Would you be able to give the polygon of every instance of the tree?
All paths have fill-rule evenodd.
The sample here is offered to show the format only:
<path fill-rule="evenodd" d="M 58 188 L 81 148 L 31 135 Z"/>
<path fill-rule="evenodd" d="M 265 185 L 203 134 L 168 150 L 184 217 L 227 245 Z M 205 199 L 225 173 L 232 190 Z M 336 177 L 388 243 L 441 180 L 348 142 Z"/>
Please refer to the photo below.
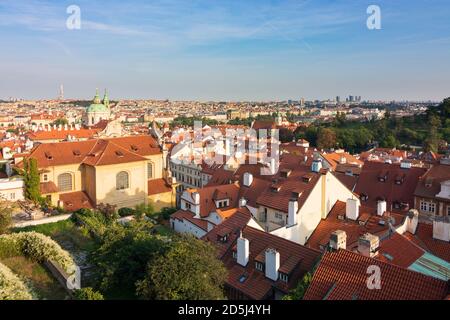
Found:
<path fill-rule="evenodd" d="M 24 170 L 23 170 L 25 190 L 25 197 L 33 202 L 37 203 L 41 200 L 40 187 L 40 178 L 36 159 L 32 158 L 28 159 L 24 159 Z"/>
<path fill-rule="evenodd" d="M 322 149 L 327 149 L 332 148 L 336 146 L 336 134 L 332 129 L 326 128 L 321 128 L 318 133 L 317 142 L 317 146 Z"/>
<path fill-rule="evenodd" d="M 146 274 L 147 264 L 156 256 L 160 255 L 165 251 L 167 244 L 158 237 L 151 234 L 152 224 L 144 221 L 132 222 L 124 226 L 117 224 L 110 225 L 103 235 L 101 241 L 101 246 L 91 254 L 90 259 L 95 268 L 100 290 L 105 293 L 109 293 L 115 295 L 119 294 L 119 298 L 126 298 L 135 297 L 136 289 L 135 284 L 138 280 L 142 280 Z"/>
<path fill-rule="evenodd" d="M 430 151 L 437 152 L 439 148 L 439 139 L 438 128 L 440 128 L 441 124 L 440 118 L 436 115 L 434 114 L 430 114 L 429 117 L 428 122 L 428 126 L 429 128 L 426 140 L 424 142 L 424 151 Z"/>
<path fill-rule="evenodd" d="M 151 261 L 148 266 L 146 276 L 144 280 L 138 282 L 137 287 L 137 292 L 139 296 L 145 299 L 174 300 L 203 300 L 224 299 L 223 286 L 227 276 L 227 272 L 222 262 L 216 258 L 216 248 L 211 244 L 207 242 L 199 240 L 191 236 L 184 235 L 179 237 L 171 246 L 165 255 L 159 257 Z"/>
<path fill-rule="evenodd" d="M 11 226 L 12 224 L 12 209 L 8 206 L 6 202 L 2 202 L 0 205 L 0 234 L 6 233 Z"/>
<path fill-rule="evenodd" d="M 86 287 L 81 289 L 75 290 L 73 295 L 75 300 L 104 300 L 104 299 L 103 295 L 99 292 L 90 287 Z"/>
<path fill-rule="evenodd" d="M 56 120 L 52 123 L 57 126 L 61 125 L 63 126 L 69 124 L 68 120 L 64 118 L 60 118 Z"/>
<path fill-rule="evenodd" d="M 312 279 L 312 274 L 309 272 L 304 275 L 304 276 L 295 289 L 293 290 L 287 295 L 283 297 L 283 300 L 301 300 L 306 292 L 306 291 L 310 284 Z"/>
<path fill-rule="evenodd" d="M 279 138 L 282 143 L 291 142 L 293 141 L 294 137 L 294 135 L 292 131 L 286 128 L 283 128 L 279 129 Z"/>

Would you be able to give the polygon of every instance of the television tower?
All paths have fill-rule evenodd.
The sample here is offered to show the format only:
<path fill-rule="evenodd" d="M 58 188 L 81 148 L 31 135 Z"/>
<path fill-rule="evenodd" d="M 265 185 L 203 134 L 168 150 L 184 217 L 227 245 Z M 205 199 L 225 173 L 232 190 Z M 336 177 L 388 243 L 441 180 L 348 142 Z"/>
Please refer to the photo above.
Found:
<path fill-rule="evenodd" d="M 64 100 L 64 89 L 63 84 L 60 85 L 59 96 L 59 100 Z"/>

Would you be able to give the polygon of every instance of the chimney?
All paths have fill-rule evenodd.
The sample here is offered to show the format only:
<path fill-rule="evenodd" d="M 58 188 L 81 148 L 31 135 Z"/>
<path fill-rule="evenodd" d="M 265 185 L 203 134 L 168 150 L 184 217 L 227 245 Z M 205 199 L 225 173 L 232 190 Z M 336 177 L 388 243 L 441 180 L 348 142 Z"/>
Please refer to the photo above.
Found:
<path fill-rule="evenodd" d="M 244 186 L 250 187 L 253 181 L 253 175 L 250 173 L 246 172 L 245 174 L 244 172 L 244 177 L 243 182 Z"/>
<path fill-rule="evenodd" d="M 406 224 L 407 222 L 406 230 L 412 234 L 415 234 L 418 224 L 418 218 L 419 214 L 418 210 L 414 209 L 410 209 L 412 210 L 409 210 L 407 215 L 407 219 Z"/>
<path fill-rule="evenodd" d="M 249 258 L 249 240 L 245 238 L 243 238 L 242 234 L 242 230 L 240 236 L 237 240 L 237 263 L 244 267 L 248 264 Z"/>
<path fill-rule="evenodd" d="M 315 159 L 317 160 L 313 160 L 311 167 L 311 171 L 314 172 L 318 173 L 322 168 L 322 163 L 320 159 Z"/>
<path fill-rule="evenodd" d="M 239 207 L 245 207 L 247 203 L 246 199 L 242 197 L 241 199 L 240 197 L 239 203 Z"/>
<path fill-rule="evenodd" d="M 278 281 L 278 272 L 280 265 L 280 254 L 275 249 L 267 248 L 265 252 L 265 273 L 266 277 L 274 281 Z"/>
<path fill-rule="evenodd" d="M 197 192 L 193 192 L 192 194 L 192 198 L 194 202 L 194 204 L 199 205 L 200 203 L 200 194 Z"/>
<path fill-rule="evenodd" d="M 371 257 L 371 258 L 377 255 L 378 253 L 379 241 L 379 237 L 371 234 L 367 233 L 365 234 L 359 238 L 358 245 L 358 252 L 363 255 L 367 257 Z"/>
<path fill-rule="evenodd" d="M 346 218 L 352 220 L 356 221 L 358 219 L 359 215 L 359 205 L 357 199 L 347 199 L 346 204 Z"/>
<path fill-rule="evenodd" d="M 448 218 L 444 217 L 436 217 L 434 221 L 433 222 L 433 238 L 447 242 L 450 242 L 450 221 Z"/>
<path fill-rule="evenodd" d="M 296 199 L 290 199 L 288 209 L 288 225 L 291 226 L 297 224 L 298 203 L 298 200 Z"/>
<path fill-rule="evenodd" d="M 329 246 L 334 250 L 345 249 L 346 249 L 346 242 L 347 236 L 345 231 L 341 230 L 335 230 L 330 236 Z"/>
<path fill-rule="evenodd" d="M 387 204 L 386 201 L 382 200 L 384 201 L 378 201 L 377 204 L 377 215 L 379 216 L 383 216 L 386 211 Z"/>

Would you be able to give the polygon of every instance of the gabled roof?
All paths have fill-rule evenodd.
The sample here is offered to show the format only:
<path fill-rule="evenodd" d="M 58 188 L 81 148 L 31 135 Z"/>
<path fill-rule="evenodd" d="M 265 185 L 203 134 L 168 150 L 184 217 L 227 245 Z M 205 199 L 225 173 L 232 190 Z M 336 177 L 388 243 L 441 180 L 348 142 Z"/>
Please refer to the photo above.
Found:
<path fill-rule="evenodd" d="M 217 245 L 219 249 L 219 257 L 224 263 L 229 272 L 227 282 L 228 285 L 240 291 L 248 297 L 252 299 L 263 299 L 269 296 L 273 287 L 285 293 L 296 286 L 300 278 L 307 272 L 311 270 L 320 256 L 320 252 L 303 246 L 280 237 L 275 236 L 246 225 L 250 219 L 250 214 L 244 212 L 238 211 L 230 218 L 216 227 L 202 238 Z M 267 248 L 276 249 L 280 255 L 280 266 L 279 271 L 288 274 L 288 284 L 280 280 L 274 281 L 266 277 L 264 272 L 260 271 L 255 268 L 255 259 L 262 256 Z M 233 251 L 240 233 L 241 230 L 243 237 L 249 240 L 249 250 L 250 254 L 248 264 L 244 267 L 238 264 L 233 255 Z M 226 244 L 220 241 L 218 234 L 223 235 L 223 230 L 228 230 L 228 238 Z M 241 282 L 240 278 L 245 275 L 245 281 Z"/>
<path fill-rule="evenodd" d="M 307 241 L 307 246 L 318 249 L 322 246 L 327 246 L 329 242 L 330 236 L 334 231 L 339 230 L 346 231 L 347 239 L 346 241 L 348 250 L 353 250 L 357 248 L 359 237 L 366 233 L 370 233 L 376 235 L 385 235 L 389 230 L 388 219 L 393 219 L 393 225 L 398 226 L 402 223 L 404 218 L 402 215 L 393 213 L 378 216 L 375 209 L 369 207 L 361 206 L 359 210 L 360 215 L 357 221 L 350 220 L 345 218 L 346 207 L 346 203 L 341 201 L 337 201 L 331 210 L 326 219 L 322 219 Z M 339 216 L 344 216 L 343 220 L 339 219 Z M 380 220 L 385 223 L 380 224 Z"/>
<path fill-rule="evenodd" d="M 450 180 L 450 165 L 442 164 L 436 164 L 426 172 L 418 182 L 414 192 L 414 195 L 421 197 L 434 198 L 440 192 L 441 188 L 441 182 L 448 180 Z"/>
<path fill-rule="evenodd" d="M 442 259 L 450 263 L 450 243 L 442 240 L 434 239 L 433 236 L 433 224 L 419 223 L 415 235 L 408 232 L 405 233 L 405 236 L 425 250 Z"/>
<path fill-rule="evenodd" d="M 326 253 L 320 263 L 304 296 L 304 300 L 321 300 L 325 299 L 330 300 L 441 300 L 446 298 L 449 289 L 448 284 L 444 281 L 440 280 L 384 262 L 345 250 L 339 250 L 336 252 L 330 253 Z M 367 270 L 371 266 L 376 266 L 380 268 L 381 274 L 381 289 L 369 289 L 367 283 L 369 275 Z"/>
<path fill-rule="evenodd" d="M 388 210 L 395 210 L 394 206 L 394 202 L 403 202 L 408 204 L 410 209 L 414 207 L 414 191 L 418 182 L 420 177 L 427 171 L 423 168 L 412 167 L 408 169 L 401 168 L 399 164 L 394 164 L 366 161 L 360 174 L 354 190 L 358 195 L 367 195 L 369 200 L 362 202 L 365 206 L 376 207 L 379 200 L 386 200 Z M 405 175 L 401 184 L 396 184 L 396 176 Z M 387 177 L 385 182 L 379 181 L 380 177 Z"/>
<path fill-rule="evenodd" d="M 229 205 L 220 209 L 224 210 L 228 210 L 232 208 L 236 208 L 238 205 L 239 185 L 235 183 L 230 184 L 215 186 L 206 187 L 199 189 L 190 189 L 189 192 L 198 192 L 200 196 L 200 217 L 204 218 L 208 217 L 210 213 L 216 211 L 217 207 L 216 208 L 215 200 L 220 200 L 229 199 Z M 215 199 L 215 196 L 219 198 Z"/>
<path fill-rule="evenodd" d="M 157 154 L 161 154 L 160 149 L 152 137 L 148 136 L 134 136 L 128 137 L 105 139 L 100 139 L 72 142 L 65 142 L 42 144 L 35 147 L 28 156 L 28 158 L 35 158 L 38 163 L 38 167 L 42 168 L 61 165 L 77 164 L 98 165 L 104 165 L 145 160 L 145 156 Z"/>
<path fill-rule="evenodd" d="M 93 202 L 86 193 L 81 191 L 76 191 L 78 192 L 73 192 L 61 194 L 60 193 L 59 198 L 63 203 L 64 209 L 71 212 L 76 211 L 82 208 L 90 209 L 94 209 L 95 207 L 94 203 Z"/>
<path fill-rule="evenodd" d="M 288 164 L 286 165 L 280 165 L 280 168 L 289 168 L 293 170 L 287 178 L 281 176 L 280 170 L 275 176 L 273 176 L 272 184 L 279 191 L 274 191 L 275 188 L 266 188 L 257 199 L 257 204 L 287 213 L 288 209 L 289 201 L 292 197 L 294 191 L 300 195 L 298 201 L 300 209 L 312 190 L 322 175 L 322 173 L 315 173 L 311 172 L 310 166 L 297 164 L 293 165 Z M 309 175 L 308 180 L 303 179 L 304 175 Z"/>

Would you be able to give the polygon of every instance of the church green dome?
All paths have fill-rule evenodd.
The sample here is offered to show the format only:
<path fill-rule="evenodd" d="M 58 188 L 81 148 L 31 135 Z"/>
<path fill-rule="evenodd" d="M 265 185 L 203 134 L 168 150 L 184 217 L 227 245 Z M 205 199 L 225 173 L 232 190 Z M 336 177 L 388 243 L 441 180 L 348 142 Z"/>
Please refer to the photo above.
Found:
<path fill-rule="evenodd" d="M 96 91 L 96 94 L 93 100 L 93 103 L 87 108 L 87 112 L 89 113 L 94 112 L 109 112 L 109 111 L 108 107 L 104 104 L 102 104 L 98 93 L 98 88 Z M 109 103 L 109 99 L 107 98 L 106 91 L 105 94 L 105 100 L 108 105 Z"/>
<path fill-rule="evenodd" d="M 107 112 L 109 111 L 107 107 L 103 104 L 95 104 L 93 103 L 88 107 L 87 112 Z"/>

